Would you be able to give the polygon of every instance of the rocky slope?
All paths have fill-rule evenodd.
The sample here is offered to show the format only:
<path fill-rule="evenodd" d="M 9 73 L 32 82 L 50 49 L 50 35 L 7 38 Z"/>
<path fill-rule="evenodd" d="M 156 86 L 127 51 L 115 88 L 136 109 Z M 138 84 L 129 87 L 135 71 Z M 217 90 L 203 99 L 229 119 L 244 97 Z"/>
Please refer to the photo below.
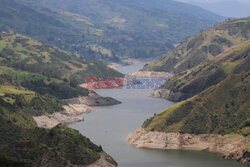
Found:
<path fill-rule="evenodd" d="M 69 104 L 62 107 L 65 109 L 59 112 L 55 112 L 51 114 L 47 114 L 39 116 L 33 117 L 39 127 L 46 128 L 52 128 L 59 124 L 67 124 L 74 123 L 79 121 L 83 121 L 84 119 L 81 115 L 86 113 L 95 112 L 95 110 L 89 106 L 106 106 L 120 104 L 121 102 L 117 100 L 110 97 L 103 97 L 97 94 L 97 93 L 92 92 L 87 96 L 82 96 L 77 98 L 67 99 L 63 100 Z"/>
<path fill-rule="evenodd" d="M 88 106 L 106 106 L 120 104 L 121 102 L 113 98 L 109 97 L 103 97 L 92 91 L 91 91 L 88 96 L 84 96 L 76 98 L 69 99 L 65 100 L 67 102 L 71 104 L 84 104 Z"/>
<path fill-rule="evenodd" d="M 187 70 L 206 62 L 214 59 L 218 55 L 227 49 L 244 41 L 250 39 L 250 17 L 246 18 L 238 19 L 234 20 L 230 20 L 203 31 L 200 33 L 187 39 L 187 40 L 165 55 L 150 64 L 145 66 L 143 70 L 156 71 L 163 71 L 168 72 L 179 73 Z"/>
<path fill-rule="evenodd" d="M 147 131 L 141 127 L 137 131 L 127 136 L 126 139 L 130 145 L 139 148 L 165 149 L 177 149 L 192 150 L 203 151 L 205 150 L 211 152 L 216 152 L 224 154 L 224 158 L 236 160 L 243 163 L 250 163 L 250 147 L 246 148 L 246 144 L 250 142 L 250 138 L 245 138 L 239 135 L 229 135 L 207 134 L 199 134 L 201 135 L 190 134 L 170 133 L 151 131 Z"/>
<path fill-rule="evenodd" d="M 130 75 L 130 77 L 141 78 L 158 78 L 167 79 L 165 80 L 169 79 L 174 76 L 174 74 L 166 72 L 162 72 L 148 71 L 137 71 Z"/>
<path fill-rule="evenodd" d="M 100 156 L 101 158 L 95 162 L 87 166 L 88 167 L 116 167 L 118 166 L 117 162 L 113 160 L 113 158 L 104 152 L 103 152 L 99 154 L 101 155 Z"/>

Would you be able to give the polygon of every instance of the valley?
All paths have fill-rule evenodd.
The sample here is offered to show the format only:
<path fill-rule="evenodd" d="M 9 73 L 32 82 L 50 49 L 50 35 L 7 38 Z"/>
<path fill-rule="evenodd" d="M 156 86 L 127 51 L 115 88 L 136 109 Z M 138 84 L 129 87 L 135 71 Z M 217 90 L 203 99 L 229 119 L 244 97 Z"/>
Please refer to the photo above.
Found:
<path fill-rule="evenodd" d="M 0 0 L 0 166 L 10 167 L 141 167 L 247 167 L 250 163 L 250 17 L 233 19 L 220 16 L 195 5 L 176 0 L 6 0 Z"/>
<path fill-rule="evenodd" d="M 153 166 L 158 167 L 163 167 L 167 166 L 172 167 L 183 167 L 187 166 L 198 167 L 202 166 L 207 167 L 243 167 L 247 166 L 231 160 L 226 160 L 222 158 L 223 154 L 210 153 L 203 151 L 173 150 L 144 149 L 148 147 L 134 148 L 127 143 L 126 138 L 128 134 L 136 130 L 148 118 L 154 115 L 155 113 L 173 105 L 173 102 L 162 99 L 147 97 L 152 91 L 152 89 L 133 89 L 129 90 L 125 88 L 121 90 L 97 90 L 97 93 L 104 96 L 111 96 L 122 102 L 122 104 L 105 107 L 93 107 L 98 111 L 93 113 L 85 114 L 83 116 L 85 120 L 80 122 L 69 125 L 69 126 L 90 137 L 91 140 L 100 145 L 116 160 L 121 167 L 131 167 L 142 166 L 149 167 Z M 131 74 L 144 66 L 144 62 L 143 64 L 132 65 L 119 68 L 119 71 L 127 74 Z M 160 143 L 160 138 L 146 138 L 142 136 L 149 144 L 153 144 L 154 139 Z"/>

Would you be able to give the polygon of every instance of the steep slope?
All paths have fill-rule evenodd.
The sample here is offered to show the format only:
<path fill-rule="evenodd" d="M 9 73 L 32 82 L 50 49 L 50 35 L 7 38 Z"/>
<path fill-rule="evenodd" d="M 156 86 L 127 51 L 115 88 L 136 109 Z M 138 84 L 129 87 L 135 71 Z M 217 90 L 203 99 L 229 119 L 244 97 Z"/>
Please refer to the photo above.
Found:
<path fill-rule="evenodd" d="M 152 118 L 148 120 L 144 123 L 143 127 L 149 130 L 161 131 L 166 132 L 175 132 L 197 134 L 223 134 L 236 133 L 240 134 L 249 135 L 249 124 L 250 112 L 249 108 L 250 103 L 249 98 L 250 100 L 250 83 L 249 85 L 250 77 L 250 72 L 246 73 L 238 74 L 233 74 L 229 76 L 224 80 L 220 83 L 207 89 L 194 97 L 181 102 L 169 108 Z"/>
<path fill-rule="evenodd" d="M 84 137 L 78 132 L 67 127 L 62 125 L 60 125 L 50 130 L 41 129 L 34 126 L 32 121 L 28 121 L 24 122 L 25 126 L 29 126 L 30 127 L 17 126 L 15 122 L 18 118 L 17 115 L 26 117 L 32 119 L 32 117 L 28 114 L 26 114 L 15 105 L 6 104 L 4 101 L 0 100 L 1 101 L 0 134 L 1 135 L 0 142 L 0 157 L 5 160 L 0 162 L 1 167 L 5 163 L 9 161 L 18 162 L 21 164 L 25 164 L 25 166 L 69 166 L 70 164 L 79 165 L 87 165 L 94 162 L 100 158 L 99 153 L 103 150 L 94 144 L 88 139 Z M 15 119 L 9 119 L 5 117 L 7 112 L 12 115 L 15 115 Z"/>
<path fill-rule="evenodd" d="M 80 0 L 74 1 L 38 1 L 50 7 L 46 7 L 38 3 L 34 4 L 37 1 L 27 0 L 15 1 L 1 0 L 0 27 L 6 31 L 11 30 L 21 34 L 27 35 L 42 42 L 76 54 L 82 55 L 85 59 L 95 61 L 119 61 L 120 58 L 127 58 L 131 57 L 138 58 L 153 57 L 151 55 L 158 56 L 164 53 L 173 47 L 173 44 L 183 41 L 185 37 L 192 35 L 200 31 L 201 29 L 206 28 L 221 20 L 222 18 L 199 8 L 179 3 L 173 1 L 165 2 L 161 1 L 152 7 L 153 2 L 147 2 L 144 6 L 144 1 L 116 1 L 112 0 L 100 1 L 101 0 L 91 1 Z M 170 7 L 166 9 L 161 7 L 163 4 Z M 185 13 L 181 12 L 180 8 L 184 9 Z M 186 13 L 193 13 L 191 16 Z"/>
<path fill-rule="evenodd" d="M 190 93 L 181 97 L 186 100 L 177 103 L 144 122 L 141 128 L 131 134 L 125 139 L 133 146 L 140 148 L 175 149 L 183 149 L 215 152 L 222 153 L 226 159 L 234 159 L 243 163 L 250 163 L 249 153 L 250 151 L 250 126 L 249 122 L 250 118 L 250 77 L 249 60 L 250 42 L 249 40 L 229 49 L 225 52 L 216 57 L 211 61 L 181 73 L 172 79 L 166 82 L 165 86 L 170 86 L 174 89 L 179 89 Z M 192 95 L 194 97 L 187 98 Z"/>
<path fill-rule="evenodd" d="M 213 85 L 215 85 L 223 80 L 229 75 L 233 73 L 237 73 L 246 72 L 250 70 L 249 62 L 250 60 L 250 40 L 249 40 L 228 49 L 224 52 L 215 57 L 213 60 L 203 64 L 181 73 L 170 79 L 163 85 L 162 89 L 167 89 L 165 94 L 165 98 L 170 100 L 177 101 L 181 101 L 193 96 L 198 93 Z"/>
<path fill-rule="evenodd" d="M 75 98 L 79 96 L 88 96 L 89 92 L 88 90 L 80 87 L 78 85 L 86 80 L 86 77 L 99 77 L 106 78 L 123 77 L 122 74 L 114 70 L 108 68 L 102 65 L 98 65 L 91 63 L 87 63 L 66 53 L 41 44 L 27 37 L 19 35 L 12 35 L 4 34 L 0 39 L 0 95 L 3 99 L 5 101 L 12 104 L 17 103 L 20 107 L 24 107 L 26 111 L 30 112 L 34 116 L 38 116 L 47 113 L 52 113 L 56 111 L 63 111 L 62 106 L 66 103 L 58 99 L 64 99 Z"/>
<path fill-rule="evenodd" d="M 82 83 L 88 77 L 101 77 L 105 78 L 116 77 L 122 77 L 122 74 L 103 65 L 99 65 L 85 62 L 77 58 L 62 51 L 57 50 L 48 46 L 42 45 L 42 44 L 27 37 L 19 35 L 6 35 L 0 38 L 0 65 L 6 66 L 13 67 L 17 69 L 41 74 L 50 78 L 54 78 L 63 80 L 72 84 Z"/>
<path fill-rule="evenodd" d="M 0 137 L 0 166 L 58 166 L 89 165 L 106 156 L 108 157 L 101 147 L 94 144 L 87 138 L 83 136 L 78 132 L 63 125 L 59 125 L 49 130 L 38 128 L 36 123 L 33 118 L 35 116 L 47 115 L 65 110 L 64 106 L 68 104 L 61 99 L 72 98 L 80 96 L 87 96 L 90 92 L 77 84 L 83 82 L 87 76 L 114 77 L 124 76 L 115 71 L 104 66 L 91 63 L 87 63 L 66 53 L 41 44 L 27 37 L 19 35 L 9 35 L 2 32 L 0 35 Z M 109 157 L 109 163 L 117 167 L 116 162 Z"/>
<path fill-rule="evenodd" d="M 37 128 L 36 123 L 32 117 L 44 114 L 49 114 L 54 112 L 63 110 L 62 106 L 67 104 L 50 94 L 51 92 L 45 87 L 39 86 L 43 89 L 45 94 L 39 94 L 39 92 L 35 92 L 21 86 L 16 79 L 5 73 L 7 69 L 1 66 L 0 104 L 0 166 L 7 166 L 9 165 L 18 166 L 58 166 L 88 165 L 100 159 L 104 153 L 101 147 L 94 144 L 87 138 L 83 136 L 78 132 L 63 125 L 59 125 L 52 129 L 48 130 Z M 36 79 L 40 75 L 25 72 L 25 76 L 32 76 Z M 20 71 L 15 71 L 17 75 L 16 74 L 17 79 L 23 76 Z M 116 162 L 109 157 L 110 163 L 116 166 Z M 10 70 L 14 71 L 14 69 L 7 68 Z"/>
<path fill-rule="evenodd" d="M 231 20 L 217 25 L 194 36 L 189 38 L 183 43 L 178 46 L 167 54 L 150 64 L 145 66 L 143 70 L 147 70 L 162 71 L 177 73 L 185 71 L 203 63 L 214 59 L 214 57 L 218 55 L 227 49 L 246 40 L 250 39 L 250 18 L 244 18 L 242 19 Z"/>

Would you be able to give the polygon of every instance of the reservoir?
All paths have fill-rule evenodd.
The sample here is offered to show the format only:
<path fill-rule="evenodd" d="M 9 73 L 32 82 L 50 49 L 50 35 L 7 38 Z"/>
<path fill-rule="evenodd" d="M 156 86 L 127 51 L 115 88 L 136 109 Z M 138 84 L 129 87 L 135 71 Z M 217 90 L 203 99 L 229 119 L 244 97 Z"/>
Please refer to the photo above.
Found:
<path fill-rule="evenodd" d="M 96 144 L 101 145 L 103 149 L 117 161 L 120 167 L 245 167 L 248 165 L 244 165 L 231 160 L 224 160 L 220 154 L 210 153 L 203 151 L 166 150 L 144 149 L 139 149 L 129 146 L 125 139 L 127 135 L 139 128 L 146 119 L 174 104 L 174 103 L 163 99 L 151 98 L 147 96 L 153 91 L 150 89 L 127 89 L 126 88 L 119 90 L 115 89 L 109 90 L 96 90 L 97 93 L 103 96 L 110 96 L 122 102 L 122 104 L 112 106 L 94 107 L 97 111 L 96 112 L 84 115 L 84 121 L 68 125 L 77 130 L 92 140 Z M 137 64 L 120 68 L 119 71 L 125 74 L 130 74 L 142 68 L 144 64 Z"/>

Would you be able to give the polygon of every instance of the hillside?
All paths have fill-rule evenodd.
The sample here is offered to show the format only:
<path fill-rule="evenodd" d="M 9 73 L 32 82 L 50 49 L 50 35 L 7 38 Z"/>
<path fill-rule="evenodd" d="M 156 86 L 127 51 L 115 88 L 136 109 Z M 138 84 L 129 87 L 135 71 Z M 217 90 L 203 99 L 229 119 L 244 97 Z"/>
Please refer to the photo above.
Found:
<path fill-rule="evenodd" d="M 13 0 L 1 0 L 0 13 L 0 29 L 7 31 L 12 31 L 29 36 L 40 41 L 40 42 L 54 46 L 72 53 L 81 55 L 86 60 L 102 62 L 118 61 L 125 58 L 145 58 L 154 56 L 158 56 L 173 48 L 173 45 L 182 41 L 188 36 L 194 35 L 202 29 L 207 28 L 217 22 L 222 20 L 223 18 L 215 15 L 200 8 L 185 4 L 172 1 L 160 1 L 156 3 L 152 1 L 135 1 L 111 0 L 102 1 L 98 0 L 94 1 L 90 0 L 64 1 L 66 0 L 52 1 L 23 0 L 19 1 Z M 168 6 L 168 8 L 163 8 L 163 6 Z"/>
<path fill-rule="evenodd" d="M 83 136 L 78 132 L 67 127 L 63 125 L 59 125 L 51 130 L 40 129 L 35 127 L 31 116 L 23 111 L 17 106 L 8 104 L 1 100 L 0 101 L 1 105 L 0 109 L 1 113 L 0 118 L 0 133 L 1 137 L 0 140 L 0 166 L 7 166 L 7 164 L 22 164 L 19 166 L 70 166 L 70 164 L 79 165 L 86 165 L 91 163 L 95 161 L 100 158 L 99 154 L 102 150 L 102 148 L 95 145 L 90 140 Z M 15 124 L 19 121 L 21 117 L 25 117 L 23 122 L 25 126 Z M 12 116 L 14 118 L 7 118 L 6 115 Z"/>
<path fill-rule="evenodd" d="M 250 39 L 250 18 L 244 18 L 242 19 L 230 20 L 226 22 L 219 24 L 196 35 L 187 39 L 187 40 L 165 55 L 150 64 L 145 66 L 143 70 L 163 71 L 175 73 L 179 73 L 187 70 L 206 62 L 214 59 L 218 55 L 227 49 L 244 41 Z"/>
<path fill-rule="evenodd" d="M 9 35 L 7 34 L 0 37 L 0 94 L 6 102 L 13 104 L 17 102 L 20 103 L 19 106 L 24 107 L 34 115 L 40 115 L 44 113 L 50 113 L 62 110 L 62 105 L 65 103 L 58 99 L 65 99 L 74 98 L 80 96 L 86 96 L 90 93 L 88 90 L 78 86 L 78 84 L 85 82 L 86 77 L 98 77 L 105 78 L 123 77 L 123 75 L 116 71 L 102 65 L 98 65 L 91 63 L 87 63 L 66 53 L 44 45 L 27 37 L 19 35 Z"/>
<path fill-rule="evenodd" d="M 76 97 L 80 95 L 85 96 L 89 94 L 87 90 L 80 88 L 73 88 L 69 86 L 56 83 L 51 84 L 47 81 L 47 77 L 42 76 L 38 74 L 26 72 L 3 66 L 1 66 L 0 73 L 1 73 L 0 80 L 0 137 L 0 166 L 6 166 L 10 165 L 15 166 L 19 165 L 22 166 L 60 166 L 83 165 L 87 165 L 92 163 L 101 158 L 100 156 L 103 151 L 101 147 L 95 145 L 87 138 L 83 136 L 78 132 L 63 125 L 59 125 L 51 130 L 47 130 L 39 128 L 38 127 L 32 116 L 38 116 L 52 113 L 64 110 L 63 106 L 68 104 L 61 100 L 66 97 Z M 34 85 L 30 84 L 26 86 L 27 81 L 29 83 L 37 83 Z M 55 79 L 51 79 L 51 81 L 59 81 Z M 22 81 L 23 77 L 24 77 L 26 81 Z"/>
<path fill-rule="evenodd" d="M 122 77 L 122 74 L 116 71 L 106 67 L 103 65 L 99 65 L 91 63 L 88 63 L 77 58 L 62 51 L 57 50 L 48 46 L 42 44 L 27 37 L 20 35 L 6 35 L 0 38 L 0 64 L 4 66 L 12 67 L 16 69 L 40 74 L 48 77 L 48 78 L 54 78 L 63 80 L 66 82 L 72 82 L 81 83 L 85 81 L 86 77 L 100 77 L 104 78 L 117 77 Z"/>
<path fill-rule="evenodd" d="M 143 127 L 149 130 L 168 132 L 175 132 L 197 134 L 227 134 L 234 133 L 246 135 L 250 134 L 249 127 L 249 120 L 250 116 L 249 103 L 250 96 L 249 92 L 250 86 L 249 59 L 250 61 L 250 40 L 249 40 L 231 48 L 214 58 L 213 61 L 206 63 L 179 74 L 165 83 L 164 87 L 171 89 L 174 92 L 183 93 L 179 100 L 184 100 L 167 109 L 144 123 Z"/>
<path fill-rule="evenodd" d="M 146 121 L 143 125 L 143 127 L 149 130 L 156 131 L 171 132 L 175 132 L 197 134 L 223 134 L 236 133 L 246 135 L 250 135 L 249 127 L 250 109 L 249 111 L 250 100 L 250 83 L 250 72 L 247 73 L 237 74 L 233 74 L 229 76 L 224 80 L 220 83 L 207 89 L 194 97 L 178 103 L 162 112 L 154 117 Z"/>
<path fill-rule="evenodd" d="M 39 128 L 33 118 L 35 116 L 46 115 L 65 110 L 63 106 L 68 104 L 62 99 L 74 98 L 80 96 L 88 96 L 89 91 L 78 86 L 78 84 L 84 82 L 86 77 L 90 76 L 109 77 L 120 77 L 124 75 L 104 66 L 91 63 L 87 63 L 66 53 L 44 45 L 27 37 L 19 35 L 11 35 L 1 32 L 0 37 L 0 116 L 0 166 L 60 166 L 87 165 L 92 163 L 101 158 L 104 153 L 101 147 L 94 144 L 87 138 L 83 136 L 78 132 L 63 125 L 59 125 L 53 129 L 47 130 Z M 112 163 L 116 164 L 112 159 Z"/>
<path fill-rule="evenodd" d="M 249 40 L 228 49 L 224 52 L 215 57 L 213 60 L 203 64 L 181 73 L 168 80 L 161 88 L 170 90 L 168 97 L 166 96 L 167 99 L 175 101 L 181 101 L 193 96 L 198 93 L 213 85 L 215 85 L 225 79 L 228 75 L 240 73 L 249 71 L 250 51 L 250 40 Z"/>

